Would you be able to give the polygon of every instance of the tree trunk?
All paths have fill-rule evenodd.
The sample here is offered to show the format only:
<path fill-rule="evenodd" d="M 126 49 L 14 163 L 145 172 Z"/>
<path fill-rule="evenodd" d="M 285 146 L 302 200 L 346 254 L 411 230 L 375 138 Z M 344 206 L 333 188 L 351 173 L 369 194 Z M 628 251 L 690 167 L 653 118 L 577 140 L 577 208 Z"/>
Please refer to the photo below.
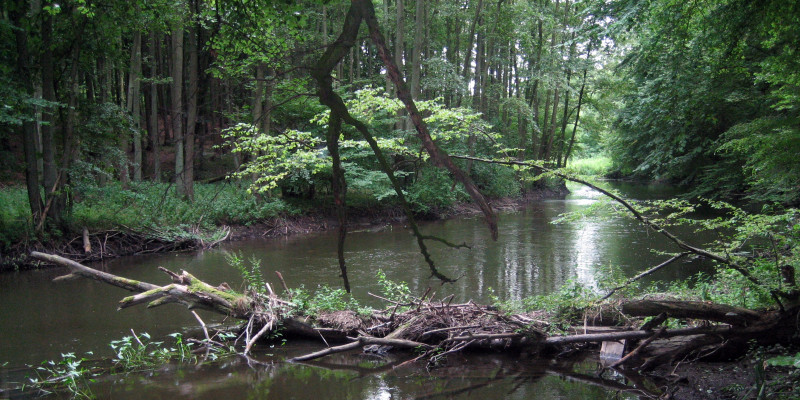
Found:
<path fill-rule="evenodd" d="M 171 95 L 171 112 L 173 141 L 175 145 L 175 183 L 177 192 L 180 197 L 185 196 L 185 169 L 186 171 L 184 156 L 183 104 L 182 100 L 183 94 L 183 50 L 184 32 L 182 26 L 176 26 L 172 28 L 171 39 L 171 74 L 172 78 Z"/>
<path fill-rule="evenodd" d="M 160 59 L 160 53 L 159 49 L 160 45 L 158 41 L 156 31 L 150 33 L 150 77 L 152 80 L 149 86 L 149 102 L 150 106 L 148 110 L 147 127 L 151 149 L 152 167 L 152 178 L 154 182 L 159 182 L 161 173 L 159 132 L 158 125 L 158 96 L 158 86 L 154 81 L 158 76 L 158 63 Z"/>
<path fill-rule="evenodd" d="M 396 27 L 394 49 L 394 62 L 402 72 L 404 68 L 404 57 L 405 41 L 404 37 L 405 25 L 405 11 L 404 6 L 405 0 L 396 0 L 396 10 L 395 21 Z M 400 109 L 397 114 L 397 120 L 395 124 L 395 129 L 400 130 L 408 130 L 407 121 L 405 117 L 405 110 Z"/>
<path fill-rule="evenodd" d="M 253 98 L 251 111 L 253 120 L 253 126 L 256 127 L 257 131 L 262 133 L 264 132 L 262 127 L 263 123 L 263 108 L 264 78 L 266 66 L 264 63 L 260 63 L 256 66 L 255 73 L 255 82 L 252 97 Z"/>
<path fill-rule="evenodd" d="M 274 70 L 271 68 L 266 68 L 266 77 L 263 107 L 262 116 L 263 121 L 262 125 L 262 129 L 265 134 L 269 135 L 272 127 L 271 118 L 273 105 L 272 100 L 273 93 L 275 85 L 275 81 Z"/>
<path fill-rule="evenodd" d="M 187 111 L 187 124 L 184 149 L 185 153 L 184 168 L 185 169 L 183 182 L 185 198 L 192 201 L 194 197 L 194 186 L 195 142 L 198 114 L 199 76 L 197 25 L 191 21 L 188 31 L 188 76 Z M 196 0 L 191 0 L 191 10 L 193 14 L 197 14 L 197 5 Z"/>
<path fill-rule="evenodd" d="M 472 108 L 478 112 L 482 112 L 481 103 L 481 91 L 483 87 L 482 81 L 484 77 L 482 72 L 484 68 L 484 35 L 480 30 L 476 36 L 476 50 L 475 71 L 473 83 L 473 89 Z M 479 25 L 483 25 L 481 21 Z"/>
<path fill-rule="evenodd" d="M 471 22 L 470 29 L 467 39 L 465 57 L 462 70 L 462 74 L 465 80 L 465 81 L 469 82 L 470 78 L 471 64 L 471 60 L 474 44 L 474 40 L 477 26 L 478 22 L 481 18 L 481 12 L 482 8 L 483 0 L 478 0 L 475 12 L 475 16 Z"/>
<path fill-rule="evenodd" d="M 134 150 L 133 157 L 133 180 L 137 182 L 142 181 L 142 148 L 140 114 L 141 114 L 140 107 L 141 102 L 140 89 L 142 72 L 141 41 L 141 31 L 135 30 L 131 50 L 129 77 L 128 82 L 127 105 L 127 109 L 133 121 L 133 146 Z"/>
<path fill-rule="evenodd" d="M 566 165 L 568 160 L 571 156 L 573 148 L 576 138 L 576 133 L 579 121 L 581 108 L 582 107 L 584 94 L 586 83 L 588 68 L 584 68 L 582 82 L 581 87 L 579 93 L 575 119 L 571 136 L 564 158 L 564 165 Z M 591 54 L 591 42 L 587 49 L 587 59 Z"/>
<path fill-rule="evenodd" d="M 423 35 L 426 24 L 424 20 L 425 6 L 425 1 L 419 0 L 416 1 L 415 20 L 415 28 L 414 41 L 412 53 L 411 89 L 412 98 L 419 99 L 421 92 L 420 88 L 422 55 Z"/>
<path fill-rule="evenodd" d="M 41 127 L 42 162 L 42 175 L 45 192 L 45 202 L 50 204 L 47 214 L 48 218 L 57 223 L 61 221 L 61 215 L 65 206 L 64 196 L 59 193 L 62 184 L 58 182 L 58 167 L 55 158 L 54 130 L 57 122 L 55 110 L 51 107 L 44 107 L 43 112 L 43 123 Z M 42 43 L 41 62 L 42 98 L 48 102 L 57 102 L 54 83 L 54 74 L 55 68 L 52 50 L 52 17 L 48 12 L 43 12 L 41 39 Z"/>
<path fill-rule="evenodd" d="M 497 224 L 497 218 L 491 207 L 472 180 L 459 169 L 448 155 L 438 147 L 432 139 L 428 128 L 416 106 L 403 79 L 399 68 L 394 63 L 388 53 L 384 38 L 380 31 L 372 4 L 366 0 L 354 0 L 350 7 L 357 7 L 361 9 L 370 31 L 370 36 L 377 47 L 378 51 L 397 90 L 397 96 L 403 103 L 417 132 L 417 136 L 421 141 L 423 146 L 430 156 L 435 165 L 445 168 L 452 174 L 454 178 L 464 185 L 464 188 L 483 213 L 492 236 L 493 240 L 497 240 L 498 235 Z"/>
<path fill-rule="evenodd" d="M 31 213 L 34 224 L 41 216 L 43 206 L 40 191 L 39 173 L 35 140 L 36 132 L 35 121 L 30 118 L 31 110 L 24 109 L 27 114 L 18 130 L 22 140 L 25 158 L 26 172 L 26 185 Z M 28 44 L 28 32 L 22 27 L 26 26 L 25 13 L 28 7 L 26 1 L 18 0 L 14 9 L 9 12 L 12 24 L 20 28 L 14 30 L 17 56 L 16 63 L 16 78 L 25 90 L 25 95 L 33 96 L 33 87 L 30 69 L 31 61 Z"/>

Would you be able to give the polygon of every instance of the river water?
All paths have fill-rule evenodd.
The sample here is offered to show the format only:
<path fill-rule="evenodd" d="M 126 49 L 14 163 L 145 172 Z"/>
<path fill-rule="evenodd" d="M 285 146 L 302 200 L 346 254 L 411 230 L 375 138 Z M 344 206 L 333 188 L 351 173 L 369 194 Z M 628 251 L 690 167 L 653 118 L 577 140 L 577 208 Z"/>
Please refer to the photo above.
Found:
<path fill-rule="evenodd" d="M 453 294 L 456 302 L 490 303 L 492 294 L 503 300 L 518 300 L 531 295 L 551 293 L 571 278 L 595 290 L 611 265 L 629 277 L 668 258 L 654 252 L 675 250 L 660 236 L 646 230 L 634 220 L 613 216 L 551 224 L 560 213 L 584 210 L 599 200 L 599 193 L 575 186 L 567 199 L 536 202 L 518 211 L 500 213 L 500 239 L 492 241 L 481 217 L 475 216 L 422 224 L 423 233 L 470 245 L 469 249 L 454 249 L 432 242 L 429 249 L 443 274 L 460 279 L 454 284 L 442 285 L 430 275 L 410 232 L 401 225 L 372 228 L 350 233 L 345 247 L 353 296 L 360 302 L 375 307 L 385 306 L 366 292 L 380 293 L 375 273 L 381 269 L 389 279 L 406 282 L 413 293 L 421 294 L 430 286 L 438 298 Z M 129 398 L 296 398 L 367 399 L 423 398 L 430 396 L 469 398 L 548 398 L 597 398 L 617 392 L 590 379 L 597 362 L 572 360 L 568 365 L 496 355 L 454 356 L 446 366 L 429 371 L 417 365 L 394 370 L 356 354 L 331 357 L 313 366 L 284 363 L 284 357 L 307 352 L 319 344 L 292 343 L 278 348 L 263 348 L 258 355 L 271 366 L 250 367 L 238 361 L 202 366 L 168 366 L 152 376 L 127 376 L 95 385 L 100 397 Z M 0 368 L 0 389 L 20 379 L 16 371 L 23 366 L 59 358 L 61 353 L 94 351 L 93 357 L 112 356 L 109 342 L 134 332 L 147 332 L 157 339 L 198 325 L 189 312 L 175 305 L 148 310 L 141 306 L 116 312 L 116 302 L 128 294 L 120 289 L 82 279 L 52 284 L 51 279 L 64 273 L 61 269 L 0 273 Z M 97 264 L 93 267 L 131 278 L 156 283 L 168 283 L 168 277 L 157 270 L 158 265 L 174 270 L 184 269 L 209 283 L 227 282 L 234 288 L 242 287 L 240 275 L 224 261 L 229 252 L 260 260 L 263 272 L 274 287 L 280 287 L 272 271 L 281 271 L 289 287 L 339 286 L 335 232 L 324 232 L 301 236 L 233 242 L 211 251 L 128 257 Z M 614 187 L 630 198 L 647 199 L 669 197 L 675 191 L 665 186 L 640 186 L 615 183 Z M 648 279 L 665 281 L 686 277 L 709 266 L 697 261 L 679 262 Z M 200 313 L 207 323 L 220 322 L 217 316 Z M 708 238 L 692 238 L 699 243 Z"/>

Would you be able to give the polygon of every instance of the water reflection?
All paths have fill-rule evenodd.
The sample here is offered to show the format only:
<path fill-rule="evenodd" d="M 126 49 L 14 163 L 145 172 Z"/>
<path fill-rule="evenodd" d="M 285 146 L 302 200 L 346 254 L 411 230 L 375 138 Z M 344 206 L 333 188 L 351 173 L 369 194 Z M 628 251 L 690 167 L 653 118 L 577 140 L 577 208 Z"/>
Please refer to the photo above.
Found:
<path fill-rule="evenodd" d="M 346 248 L 349 274 L 354 296 L 361 302 L 378 308 L 386 305 L 366 293 L 381 291 L 375 276 L 377 269 L 383 270 L 389 279 L 407 282 L 413 292 L 421 294 L 430 286 L 439 299 L 453 293 L 456 302 L 476 301 L 483 304 L 491 301 L 489 288 L 501 299 L 518 300 L 531 295 L 551 293 L 571 277 L 590 287 L 596 287 L 606 265 L 618 266 L 629 277 L 666 259 L 650 250 L 671 250 L 670 246 L 660 236 L 648 233 L 634 221 L 615 217 L 554 225 L 549 223 L 563 212 L 582 210 L 597 200 L 597 194 L 580 189 L 565 200 L 537 202 L 520 211 L 500 214 L 500 237 L 496 243 L 491 240 L 481 217 L 469 217 L 424 224 L 424 233 L 440 236 L 454 243 L 468 242 L 472 249 L 453 249 L 431 242 L 430 249 L 441 270 L 451 277 L 459 277 L 457 283 L 443 286 L 430 275 L 410 233 L 400 225 L 379 232 L 363 231 L 350 234 Z M 159 336 L 192 327 L 197 323 L 183 308 L 167 306 L 149 310 L 140 306 L 116 312 L 116 302 L 128 294 L 122 290 L 87 280 L 77 280 L 55 284 L 50 280 L 64 271 L 47 270 L 0 274 L 0 364 L 6 361 L 16 365 L 58 358 L 60 353 L 94 351 L 100 356 L 111 354 L 108 343 L 130 333 L 130 329 Z M 320 285 L 341 286 L 334 233 L 325 232 L 306 236 L 228 243 L 224 247 L 206 252 L 167 254 L 124 258 L 97 265 L 119 275 L 155 283 L 168 283 L 170 279 L 156 268 L 162 266 L 175 270 L 183 269 L 211 283 L 228 282 L 232 288 L 241 288 L 241 276 L 225 263 L 225 253 L 233 252 L 261 260 L 262 271 L 274 287 L 281 287 L 272 271 L 281 271 L 290 287 L 314 288 Z M 656 273 L 651 279 L 668 280 L 686 277 L 707 266 L 688 260 Z M 219 321 L 215 315 L 201 314 L 206 322 Z"/>
<path fill-rule="evenodd" d="M 212 365 L 193 367 L 166 368 L 148 376 L 129 376 L 94 385 L 93 389 L 99 397 L 120 399 L 165 398 L 217 399 L 223 398 L 274 399 L 447 399 L 451 398 L 491 400 L 498 399 L 592 399 L 612 397 L 622 399 L 657 398 L 657 388 L 638 378 L 606 373 L 604 377 L 597 376 L 598 364 L 592 359 L 580 359 L 553 361 L 491 354 L 451 355 L 444 364 L 431 369 L 417 363 L 400 365 L 405 360 L 400 357 L 386 360 L 370 358 L 360 354 L 351 353 L 329 356 L 326 361 L 304 364 L 289 364 L 269 361 L 266 365 L 250 366 L 239 358 L 222 366 Z"/>

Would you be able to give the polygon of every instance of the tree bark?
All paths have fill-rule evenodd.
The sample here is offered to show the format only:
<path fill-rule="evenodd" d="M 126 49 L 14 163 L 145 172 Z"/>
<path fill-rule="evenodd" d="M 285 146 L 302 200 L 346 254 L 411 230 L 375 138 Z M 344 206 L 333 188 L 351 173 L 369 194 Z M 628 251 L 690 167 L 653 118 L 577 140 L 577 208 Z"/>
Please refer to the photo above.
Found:
<path fill-rule="evenodd" d="M 26 168 L 25 172 L 28 197 L 29 204 L 33 221 L 37 221 L 41 216 L 43 207 L 40 192 L 39 172 L 35 140 L 36 132 L 35 121 L 31 118 L 32 110 L 24 109 L 22 111 L 28 114 L 24 116 L 19 131 L 23 144 Z M 28 44 L 28 33 L 25 29 L 25 14 L 27 7 L 27 1 L 18 0 L 9 14 L 12 24 L 17 27 L 14 31 L 17 56 L 16 63 L 16 77 L 28 97 L 33 95 L 33 87 L 30 69 L 31 61 Z"/>
<path fill-rule="evenodd" d="M 155 81 L 158 76 L 158 63 L 160 59 L 159 43 L 156 32 L 152 31 L 150 35 L 150 77 L 151 81 L 149 87 L 149 105 L 147 123 L 147 127 L 151 149 L 152 167 L 152 178 L 154 182 L 159 182 L 161 173 L 160 150 L 160 145 L 158 123 L 158 113 L 159 103 L 158 94 L 159 88 Z"/>
<path fill-rule="evenodd" d="M 496 240 L 498 235 L 497 224 L 497 218 L 489 204 L 469 177 L 459 168 L 453 162 L 444 151 L 439 148 L 432 139 L 425 123 L 414 102 L 398 68 L 389 55 L 385 40 L 381 32 L 371 3 L 365 0 L 354 0 L 350 6 L 361 8 L 370 31 L 370 36 L 377 47 L 379 54 L 383 60 L 389 75 L 396 87 L 398 97 L 404 104 L 417 131 L 417 136 L 432 159 L 435 165 L 446 168 L 454 177 L 458 181 L 464 185 L 465 189 L 484 214 L 493 239 Z"/>
<path fill-rule="evenodd" d="M 43 122 L 41 129 L 42 159 L 42 178 L 45 190 L 45 203 L 51 203 L 46 216 L 56 223 L 60 222 L 62 213 L 65 206 L 63 196 L 59 194 L 61 186 L 58 182 L 58 166 L 55 159 L 55 153 L 54 130 L 57 122 L 55 110 L 50 105 L 43 108 Z M 55 90 L 54 77 L 55 68 L 52 50 L 52 17 L 48 12 L 43 12 L 41 39 L 42 43 L 41 62 L 42 97 L 46 102 L 57 102 Z"/>
<path fill-rule="evenodd" d="M 171 85 L 171 117 L 173 141 L 175 146 L 175 184 L 178 195 L 182 197 L 185 195 L 185 171 L 184 148 L 183 101 L 183 51 L 184 33 L 183 28 L 180 24 L 176 24 L 177 26 L 172 27 L 171 40 L 171 65 L 170 65 L 172 81 Z"/>
<path fill-rule="evenodd" d="M 191 201 L 194 199 L 194 185 L 195 142 L 198 114 L 199 78 L 197 27 L 196 23 L 190 22 L 188 33 L 188 75 L 187 112 L 187 124 L 184 149 L 185 153 L 184 168 L 183 190 L 185 198 Z M 197 14 L 197 5 L 196 0 L 191 0 L 191 13 Z"/>
<path fill-rule="evenodd" d="M 423 35 L 426 26 L 424 18 L 425 10 L 425 1 L 417 0 L 415 10 L 415 26 L 414 41 L 412 53 L 411 89 L 411 94 L 413 99 L 419 99 L 421 92 L 420 84 L 421 76 L 422 49 L 423 43 Z"/>
<path fill-rule="evenodd" d="M 141 102 L 140 93 L 142 70 L 142 58 L 141 31 L 134 31 L 133 42 L 131 46 L 131 51 L 127 98 L 127 109 L 133 121 L 133 180 L 137 182 L 142 181 L 142 148 L 140 114 L 141 114 L 140 107 Z M 127 150 L 127 140 L 123 139 L 123 150 Z M 127 168 L 124 168 L 123 174 L 127 180 Z"/>
<path fill-rule="evenodd" d="M 582 82 L 579 94 L 575 118 L 570 140 L 564 157 L 564 165 L 566 165 L 568 160 L 571 156 L 576 137 L 577 128 L 579 123 L 581 107 L 582 107 L 587 77 L 588 68 L 584 68 Z M 587 49 L 587 59 L 591 53 L 591 42 Z"/>
<path fill-rule="evenodd" d="M 404 6 L 405 0 L 395 0 L 396 8 L 395 25 L 396 23 L 394 50 L 394 62 L 402 72 L 404 65 L 404 60 L 405 40 L 404 36 L 405 24 L 405 11 Z M 397 120 L 395 124 L 395 130 L 409 130 L 405 113 L 402 109 L 397 112 Z"/>

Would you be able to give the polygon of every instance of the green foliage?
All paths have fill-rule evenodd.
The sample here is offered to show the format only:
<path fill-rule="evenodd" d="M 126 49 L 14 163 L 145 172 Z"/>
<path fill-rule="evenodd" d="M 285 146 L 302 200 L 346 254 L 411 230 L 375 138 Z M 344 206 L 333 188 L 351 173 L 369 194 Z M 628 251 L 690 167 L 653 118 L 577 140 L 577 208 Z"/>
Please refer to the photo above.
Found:
<path fill-rule="evenodd" d="M 274 199 L 260 202 L 236 184 L 228 183 L 203 185 L 195 184 L 195 202 L 187 201 L 176 195 L 171 184 L 141 183 L 129 183 L 130 188 L 126 190 L 116 183 L 100 187 L 94 186 L 77 193 L 81 200 L 74 205 L 72 218 L 75 224 L 86 224 L 87 226 L 122 225 L 133 227 L 206 223 L 211 224 L 238 223 L 245 224 L 277 216 L 285 212 L 290 214 L 294 211 L 280 200 Z"/>
<path fill-rule="evenodd" d="M 8 248 L 14 243 L 21 241 L 32 234 L 32 226 L 27 194 L 24 188 L 20 187 L 5 187 L 0 190 L 0 248 Z"/>
<path fill-rule="evenodd" d="M 418 172 L 416 181 L 408 188 L 407 198 L 411 206 L 416 212 L 423 213 L 439 210 L 446 209 L 456 204 L 460 199 L 464 199 L 466 195 L 460 185 L 455 185 L 448 175 L 447 172 L 435 167 L 428 167 Z"/>
<path fill-rule="evenodd" d="M 323 313 L 347 310 L 353 310 L 359 313 L 368 313 L 367 309 L 359 305 L 355 299 L 343 289 L 339 288 L 332 288 L 328 286 L 320 286 L 312 293 L 307 290 L 302 286 L 295 289 L 291 289 L 293 307 L 292 311 L 302 315 L 308 315 L 317 316 Z"/>
<path fill-rule="evenodd" d="M 610 144 L 617 167 L 624 173 L 700 184 L 694 193 L 709 196 L 735 196 L 746 190 L 753 200 L 793 202 L 800 198 L 800 170 L 793 160 L 798 152 L 800 107 L 798 63 L 793 44 L 800 40 L 799 7 L 793 2 L 755 3 L 743 0 L 727 0 L 697 4 L 666 2 L 617 2 L 621 24 L 637 30 L 632 43 L 634 47 L 625 63 L 635 88 L 627 97 Z"/>
<path fill-rule="evenodd" d="M 223 131 L 223 137 L 232 148 L 234 152 L 249 155 L 252 159 L 244 164 L 244 168 L 234 173 L 234 177 L 244 178 L 252 175 L 257 177 L 249 190 L 253 190 L 263 193 L 275 189 L 282 180 L 291 178 L 296 179 L 300 178 L 310 182 L 313 175 L 325 169 L 330 169 L 330 161 L 317 147 L 322 141 L 309 133 L 290 130 L 278 136 L 273 136 L 267 133 L 261 133 L 252 125 L 240 123 Z"/>
<path fill-rule="evenodd" d="M 322 138 L 327 129 L 329 113 L 323 111 L 306 122 L 311 124 L 307 132 L 288 130 L 278 135 L 260 133 L 250 124 L 237 124 L 224 132 L 229 147 L 247 158 L 243 169 L 234 175 L 240 177 L 255 177 L 251 190 L 267 192 L 280 187 L 284 193 L 314 193 L 327 191 L 331 172 L 331 162 Z M 394 173 L 402 182 L 416 211 L 423 213 L 446 208 L 467 197 L 445 188 L 453 184 L 446 173 L 435 169 L 429 164 L 427 153 L 421 152 L 419 141 L 414 133 L 395 129 L 398 111 L 404 107 L 398 100 L 390 97 L 380 88 L 367 86 L 344 95 L 350 113 L 358 119 L 368 125 L 385 155 L 396 162 Z M 486 154 L 494 154 L 494 143 L 501 137 L 478 114 L 465 108 L 447 108 L 440 99 L 417 101 L 418 109 L 424 114 L 432 136 L 444 150 L 456 153 L 467 153 L 469 141 Z M 340 151 L 348 187 L 348 195 L 356 206 L 370 206 L 394 202 L 396 194 L 388 179 L 380 168 L 369 144 L 356 133 L 346 128 L 340 141 Z M 479 186 L 492 196 L 511 196 L 520 192 L 512 168 L 493 165 L 476 165 L 473 169 L 473 176 Z"/>
<path fill-rule="evenodd" d="M 73 398 L 88 399 L 96 398 L 96 396 L 87 385 L 95 380 L 95 376 L 85 364 L 89 360 L 83 357 L 79 358 L 73 353 L 61 353 L 61 361 L 47 361 L 42 363 L 37 369 L 38 377 L 30 379 L 31 385 L 40 389 L 44 394 L 51 393 L 50 390 L 63 389 L 69 392 Z M 87 353 L 88 356 L 93 353 Z"/>
<path fill-rule="evenodd" d="M 50 393 L 51 390 L 66 390 L 74 398 L 96 398 L 90 387 L 97 377 L 105 373 L 121 373 L 138 372 L 151 370 L 173 361 L 184 363 L 198 361 L 198 355 L 193 353 L 193 343 L 188 343 L 180 333 L 174 333 L 167 336 L 174 339 L 174 344 L 166 344 L 161 341 L 153 341 L 147 332 L 137 335 L 126 336 L 118 340 L 111 341 L 110 346 L 114 352 L 113 367 L 108 371 L 98 366 L 97 360 L 92 361 L 86 358 L 79 358 L 73 353 L 62 354 L 62 359 L 58 361 L 45 361 L 36 369 L 38 377 L 30 379 L 31 385 L 45 393 Z M 236 350 L 231 347 L 225 348 L 215 346 L 210 348 L 204 360 L 215 360 L 223 356 L 234 354 Z M 231 339 L 233 335 L 225 334 L 219 334 L 227 339 Z"/>
<path fill-rule="evenodd" d="M 176 195 L 173 185 L 147 182 L 130 182 L 126 190 L 117 181 L 101 186 L 88 179 L 85 184 L 76 186 L 72 191 L 73 202 L 71 212 L 65 215 L 64 222 L 70 231 L 62 234 L 79 233 L 85 226 L 91 231 L 124 227 L 143 231 L 169 239 L 182 239 L 200 238 L 206 241 L 214 241 L 221 232 L 217 227 L 226 224 L 237 224 L 248 225 L 276 217 L 297 214 L 299 209 L 278 198 L 259 199 L 248 193 L 242 185 L 234 182 L 214 184 L 195 184 L 195 199 L 192 203 Z M 0 248 L 36 238 L 31 224 L 30 211 L 27 206 L 27 193 L 23 187 L 14 186 L 0 188 Z"/>
<path fill-rule="evenodd" d="M 612 164 L 612 160 L 606 156 L 596 156 L 596 157 L 577 159 L 570 162 L 567 170 L 571 173 L 578 175 L 592 176 L 601 177 L 606 175 L 611 172 Z"/>
<path fill-rule="evenodd" d="M 261 267 L 261 260 L 254 256 L 250 258 L 248 263 L 245 263 L 242 253 L 226 253 L 225 258 L 226 262 L 237 270 L 243 278 L 247 290 L 253 293 L 264 295 L 267 294 L 266 282 Z"/>
<path fill-rule="evenodd" d="M 593 304 L 598 298 L 597 293 L 585 286 L 575 279 L 571 278 L 554 293 L 547 295 L 532 296 L 523 300 L 523 304 L 526 310 L 530 311 L 535 310 L 545 310 L 553 313 L 555 317 L 567 321 L 582 318 L 584 310 Z"/>
<path fill-rule="evenodd" d="M 481 190 L 484 195 L 496 198 L 518 196 L 521 191 L 521 186 L 514 169 L 504 165 L 481 163 L 474 163 L 471 172 L 474 180 Z"/>
<path fill-rule="evenodd" d="M 392 301 L 403 304 L 410 303 L 413 299 L 410 289 L 406 282 L 396 282 L 388 279 L 384 271 L 379 269 L 376 274 L 378 283 L 381 287 L 381 292 L 384 297 Z"/>
<path fill-rule="evenodd" d="M 535 311 L 544 311 L 550 314 L 549 319 L 558 325 L 562 323 L 568 325 L 577 320 L 582 320 L 586 310 L 593 306 L 599 297 L 597 293 L 584 285 L 574 278 L 570 278 L 555 292 L 545 295 L 536 295 L 525 298 L 520 301 L 508 300 L 502 300 L 495 295 L 492 288 L 488 288 L 490 301 L 503 312 L 508 314 Z"/>
<path fill-rule="evenodd" d="M 787 355 L 774 357 L 767 360 L 766 361 L 767 364 L 773 366 L 790 366 L 795 368 L 800 369 L 800 352 L 796 353 L 798 354 L 792 355 Z"/>

